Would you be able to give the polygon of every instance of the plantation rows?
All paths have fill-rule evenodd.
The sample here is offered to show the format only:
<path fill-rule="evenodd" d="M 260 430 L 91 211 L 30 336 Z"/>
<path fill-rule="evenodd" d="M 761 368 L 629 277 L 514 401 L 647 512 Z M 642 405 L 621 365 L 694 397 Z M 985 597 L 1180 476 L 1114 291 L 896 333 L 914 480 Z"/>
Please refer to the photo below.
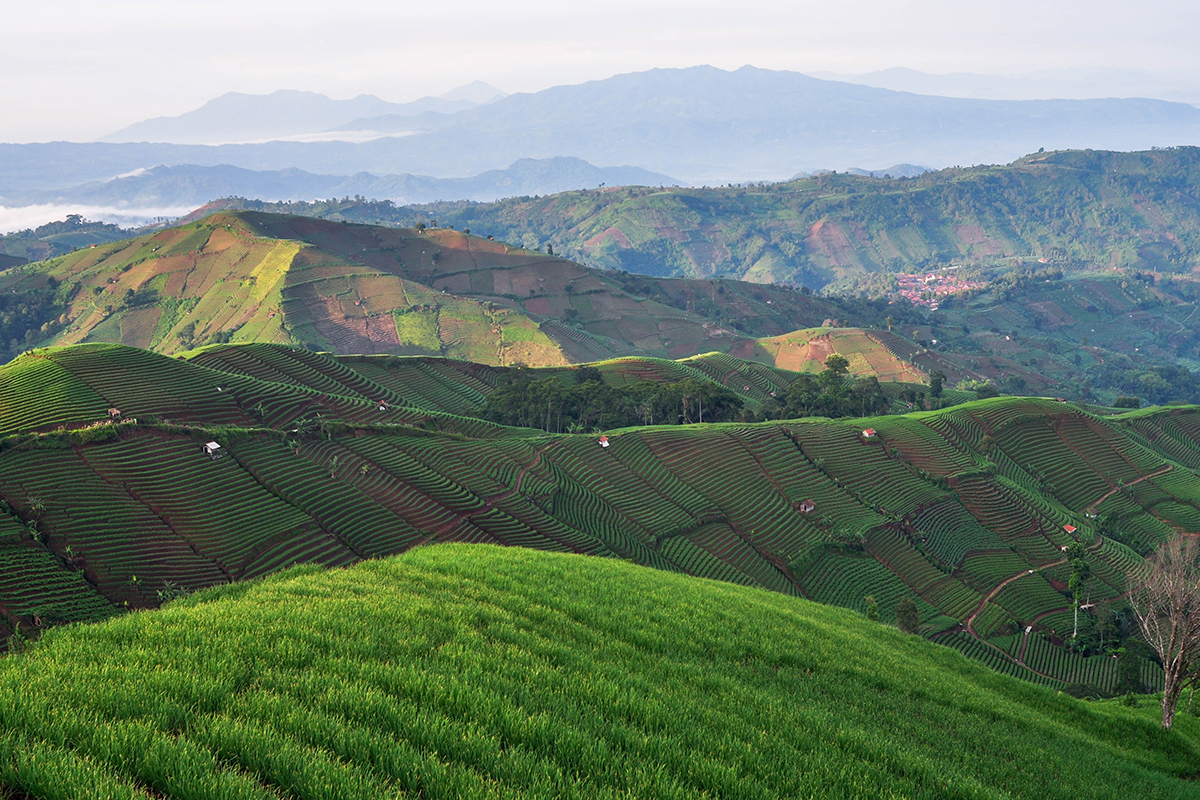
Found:
<path fill-rule="evenodd" d="M 1059 688 L 1063 687 L 1063 682 L 1037 674 L 1004 655 L 1004 653 L 993 648 L 964 632 L 953 632 L 934 637 L 933 641 L 951 647 L 969 658 L 980 662 L 998 672 L 1020 678 L 1033 683 Z"/>
<path fill-rule="evenodd" d="M 912 524 L 921 537 L 923 546 L 928 553 L 943 564 L 952 567 L 958 566 L 969 551 L 1004 549 L 1004 545 L 995 532 L 985 527 L 955 498 L 949 498 L 942 502 L 933 504 L 912 519 Z"/>
<path fill-rule="evenodd" d="M 0 454 L 0 493 L 22 512 L 36 499 L 41 529 L 60 564 L 70 556 L 108 603 L 148 603 L 167 582 L 193 587 L 235 580 L 305 561 L 336 565 L 401 551 L 429 541 L 485 542 L 620 557 L 642 564 L 792 593 L 857 609 L 871 593 L 887 617 L 902 596 L 916 598 L 926 631 L 943 630 L 974 616 L 973 629 L 994 636 L 1069 603 L 1047 580 L 1065 581 L 1064 571 L 1028 575 L 1028 570 L 1062 559 L 1065 520 L 1079 520 L 1056 501 L 1025 489 L 1037 481 L 1014 464 L 1001 469 L 1015 480 L 978 471 L 957 479 L 956 498 L 935 479 L 977 469 L 977 455 L 954 445 L 974 435 L 965 410 L 886 420 L 876 441 L 863 441 L 860 421 L 639 428 L 610 432 L 607 449 L 593 436 L 542 436 L 399 405 L 406 397 L 385 385 L 384 378 L 419 374 L 447 388 L 458 374 L 477 375 L 468 390 L 481 394 L 492 374 L 438 359 L 363 359 L 379 380 L 360 372 L 356 361 L 268 347 L 209 349 L 187 362 L 153 356 L 186 378 L 172 400 L 222 420 L 251 407 L 264 423 L 278 427 L 316 414 L 360 424 L 421 419 L 456 425 L 459 436 L 369 433 L 334 436 L 312 427 L 284 437 L 266 433 L 223 437 L 224 459 L 210 460 L 198 447 L 211 433 L 112 427 L 113 440 L 58 449 L 32 441 Z M 1106 537 L 1093 556 L 1092 599 L 1118 594 L 1137 554 Z M 1039 446 L 1065 443 L 1031 405 L 1008 402 L 1025 410 L 1010 415 L 998 439 L 1016 448 L 1018 434 L 1032 428 Z M 1162 538 L 1165 526 L 1133 504 L 1133 491 L 1109 499 L 1131 505 L 1121 522 L 1135 537 Z M 1142 497 L 1158 498 L 1164 515 L 1183 519 L 1193 508 L 1150 480 Z M 99 351 L 97 362 L 128 360 L 134 373 L 149 369 L 130 348 Z M 90 380 L 115 386 L 120 373 L 65 358 Z M 1191 492 L 1179 468 L 1159 477 L 1175 493 Z M 1055 611 L 1039 620 L 1061 633 L 1070 619 Z M 375 405 L 382 390 L 396 398 L 396 407 L 382 412 Z M 982 598 L 999 584 L 1019 575 L 988 603 Z M 1088 464 L 1118 450 L 1107 445 Z M 1075 537 L 1094 542 L 1087 526 Z"/>
<path fill-rule="evenodd" d="M 41 546 L 19 539 L 9 529 L 18 530 L 12 523 L 3 523 L 0 544 L 0 618 L 32 618 L 37 615 L 43 624 L 98 620 L 117 613 L 116 608 L 85 581 L 82 574 L 65 566 L 48 550 Z"/>
<path fill-rule="evenodd" d="M 24 356 L 0 368 L 0 430 L 10 432 L 32 429 L 48 429 L 61 424 L 89 422 L 107 418 L 108 402 L 74 375 L 52 360 L 39 356 Z"/>
<path fill-rule="evenodd" d="M 915 425 L 908 421 L 903 424 L 896 424 L 887 418 L 882 418 L 871 423 L 880 433 L 887 445 L 898 452 L 915 467 L 935 475 L 949 477 L 976 467 L 977 463 L 971 453 L 957 446 L 946 438 L 946 434 L 926 424 Z"/>

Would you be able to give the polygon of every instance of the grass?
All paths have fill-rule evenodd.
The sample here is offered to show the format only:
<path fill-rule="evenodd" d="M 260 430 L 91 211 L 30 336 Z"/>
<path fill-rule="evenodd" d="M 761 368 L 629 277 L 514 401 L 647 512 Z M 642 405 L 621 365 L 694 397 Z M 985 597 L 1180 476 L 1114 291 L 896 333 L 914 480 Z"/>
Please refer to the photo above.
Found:
<path fill-rule="evenodd" d="M 306 566 L 253 583 L 210 590 L 157 611 L 53 631 L 26 653 L 0 661 L 0 785 L 38 797 L 124 797 L 465 798 L 488 797 L 965 798 L 1196 797 L 1200 790 L 1180 777 L 1200 770 L 1197 722 L 1185 716 L 1170 733 L 1158 729 L 1149 710 L 1090 704 L 990 672 L 955 653 L 846 612 L 759 590 L 671 575 L 614 561 L 481 546 L 420 547 L 403 556 L 328 572 Z"/>

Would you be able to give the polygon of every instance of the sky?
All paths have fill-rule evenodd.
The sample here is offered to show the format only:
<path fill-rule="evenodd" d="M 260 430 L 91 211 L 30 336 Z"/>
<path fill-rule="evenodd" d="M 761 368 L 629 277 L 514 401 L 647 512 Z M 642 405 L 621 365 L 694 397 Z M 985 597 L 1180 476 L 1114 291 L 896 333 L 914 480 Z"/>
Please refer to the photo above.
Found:
<path fill-rule="evenodd" d="M 606 0 L 602 2 L 471 0 L 340 0 L 237 0 L 108 0 L 104 2 L 0 0 L 3 33 L 0 53 L 0 142 L 87 141 L 146 118 L 182 114 L 228 91 L 267 93 L 280 89 L 314 90 L 338 99 L 368 93 L 396 103 L 441 93 L 479 78 L 507 92 L 527 92 L 658 67 L 711 65 L 731 70 L 747 64 L 769 69 L 857 74 L 900 66 L 930 72 L 1017 73 L 1108 66 L 1200 79 L 1200 52 L 1193 35 L 1200 24 L 1200 4 L 1192 0 L 1036 0 L 927 0 L 853 0 L 823 1 Z"/>

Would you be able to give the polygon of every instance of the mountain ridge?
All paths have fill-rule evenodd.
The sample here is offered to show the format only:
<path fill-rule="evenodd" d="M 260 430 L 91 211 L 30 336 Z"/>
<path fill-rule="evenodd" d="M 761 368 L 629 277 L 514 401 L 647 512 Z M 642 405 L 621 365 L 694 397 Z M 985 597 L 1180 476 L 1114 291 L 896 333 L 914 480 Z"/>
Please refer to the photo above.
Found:
<path fill-rule="evenodd" d="M 1157 100 L 988 101 L 920 96 L 748 67 L 729 72 L 705 66 L 676 70 L 655 70 L 510 97 L 451 115 L 414 116 L 410 135 L 362 142 L 278 142 L 250 145 L 83 144 L 57 143 L 0 146 L 0 190 L 46 189 L 109 177 L 158 164 L 230 165 L 258 169 L 302 168 L 310 172 L 348 174 L 364 171 L 391 173 L 419 171 L 445 177 L 458 177 L 505 166 L 520 158 L 575 157 L 595 163 L 630 163 L 692 183 L 720 183 L 783 179 L 798 172 L 833 167 L 915 163 L 936 166 L 1005 162 L 1040 148 L 1084 147 L 1127 150 L 1200 143 L 1200 108 Z"/>

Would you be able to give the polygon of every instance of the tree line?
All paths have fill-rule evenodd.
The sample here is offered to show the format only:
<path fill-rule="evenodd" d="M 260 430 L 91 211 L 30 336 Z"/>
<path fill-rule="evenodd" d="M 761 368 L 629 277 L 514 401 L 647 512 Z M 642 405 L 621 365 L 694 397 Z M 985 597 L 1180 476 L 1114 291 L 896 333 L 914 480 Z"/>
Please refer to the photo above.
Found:
<path fill-rule="evenodd" d="M 519 372 L 492 393 L 480 413 L 481 418 L 503 424 L 539 429 L 550 433 L 581 432 L 641 425 L 667 425 L 706 422 L 726 422 L 743 419 L 744 402 L 733 390 L 710 381 L 690 378 L 669 384 L 643 381 L 625 386 L 613 386 L 605 383 L 599 370 L 593 366 L 576 370 L 576 381 L 573 385 L 553 376 L 539 379 L 527 372 Z"/>

